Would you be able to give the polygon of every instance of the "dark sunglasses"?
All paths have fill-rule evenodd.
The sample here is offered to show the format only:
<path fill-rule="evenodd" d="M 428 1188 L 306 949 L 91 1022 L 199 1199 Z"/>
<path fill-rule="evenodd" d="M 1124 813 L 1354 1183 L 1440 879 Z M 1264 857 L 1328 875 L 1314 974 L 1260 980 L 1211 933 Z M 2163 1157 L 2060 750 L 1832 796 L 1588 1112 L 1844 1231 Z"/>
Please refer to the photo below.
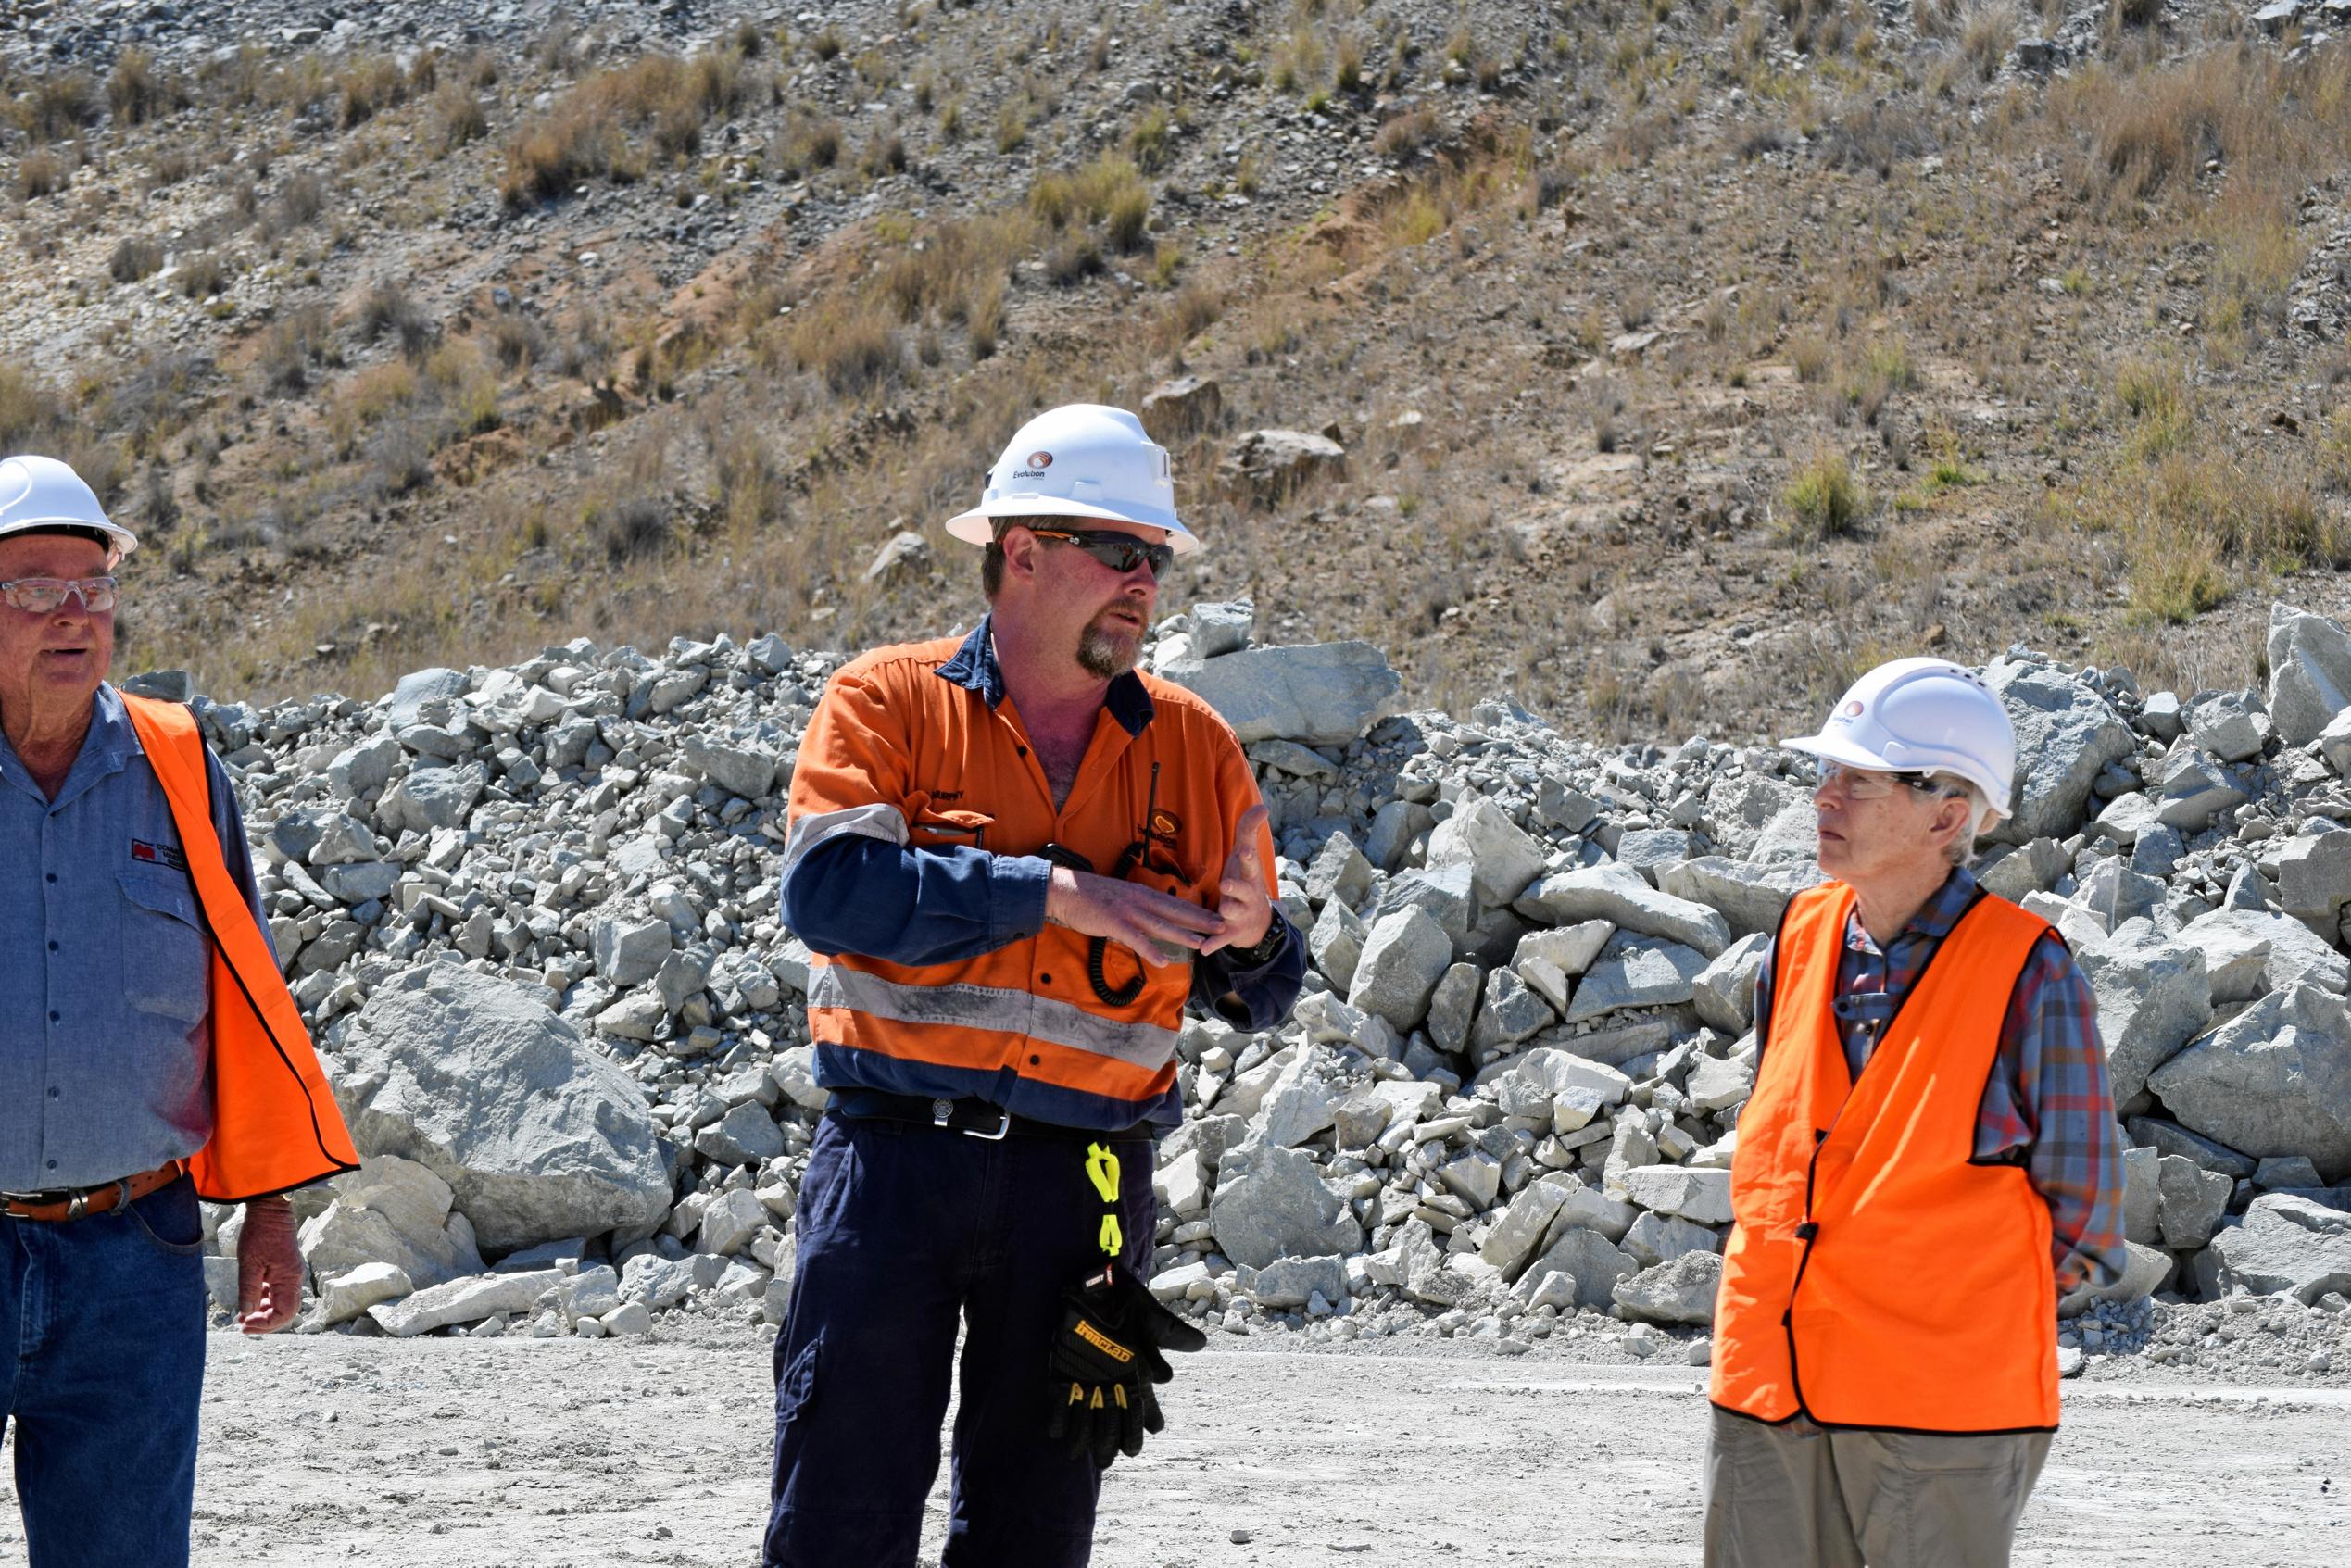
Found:
<path fill-rule="evenodd" d="M 1110 531 L 1065 531 L 1030 527 L 1029 531 L 1040 537 L 1066 540 L 1118 573 L 1129 573 L 1138 565 L 1148 564 L 1154 580 L 1162 578 L 1174 558 L 1173 546 L 1165 544 L 1150 544 L 1130 535 Z"/>

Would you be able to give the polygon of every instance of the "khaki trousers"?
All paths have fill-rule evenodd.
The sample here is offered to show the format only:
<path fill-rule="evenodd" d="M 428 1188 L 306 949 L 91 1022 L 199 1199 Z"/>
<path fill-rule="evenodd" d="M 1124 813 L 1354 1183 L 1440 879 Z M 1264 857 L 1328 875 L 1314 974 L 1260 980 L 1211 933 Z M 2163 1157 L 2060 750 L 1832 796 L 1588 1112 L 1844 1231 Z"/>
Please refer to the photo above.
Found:
<path fill-rule="evenodd" d="M 1774 1426 L 1713 1408 L 1704 1486 L 1704 1563 L 1716 1568 L 2006 1568 L 2017 1524 L 2047 1456 L 2052 1435 L 1933 1436 L 1869 1429 L 1824 1429 L 1803 1415 Z"/>

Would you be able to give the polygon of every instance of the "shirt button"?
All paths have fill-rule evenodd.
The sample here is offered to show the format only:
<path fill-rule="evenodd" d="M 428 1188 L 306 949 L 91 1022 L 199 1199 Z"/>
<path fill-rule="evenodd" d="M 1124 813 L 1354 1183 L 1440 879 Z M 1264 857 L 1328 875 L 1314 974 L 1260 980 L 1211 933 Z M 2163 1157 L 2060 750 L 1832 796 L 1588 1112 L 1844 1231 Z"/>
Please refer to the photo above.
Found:
<path fill-rule="evenodd" d="M 59 1022 L 61 1017 L 59 1011 L 54 1010 L 49 1012 L 49 1021 L 54 1023 Z"/>
<path fill-rule="evenodd" d="M 60 1098 L 61 1094 L 61 1090 L 57 1087 L 51 1087 L 48 1091 L 48 1098 L 55 1099 Z"/>
<path fill-rule="evenodd" d="M 1040 973 L 1039 980 L 1040 984 L 1050 985 L 1051 983 L 1052 978 L 1050 973 Z"/>
<path fill-rule="evenodd" d="M 53 872 L 45 874 L 45 881 L 50 884 L 55 884 L 57 880 L 57 874 Z"/>
<path fill-rule="evenodd" d="M 46 1161 L 46 1169 L 54 1170 L 57 1168 L 58 1162 L 55 1160 L 50 1160 Z"/>
<path fill-rule="evenodd" d="M 58 942 L 52 940 L 48 942 L 48 951 L 55 952 L 58 950 Z"/>

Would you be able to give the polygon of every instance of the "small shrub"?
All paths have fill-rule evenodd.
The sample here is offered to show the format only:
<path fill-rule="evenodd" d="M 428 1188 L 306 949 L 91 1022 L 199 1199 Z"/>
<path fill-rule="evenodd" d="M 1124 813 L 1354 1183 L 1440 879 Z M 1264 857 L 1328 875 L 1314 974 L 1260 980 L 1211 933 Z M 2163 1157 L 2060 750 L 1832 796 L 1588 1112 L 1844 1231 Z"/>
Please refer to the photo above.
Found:
<path fill-rule="evenodd" d="M 323 210 L 326 203 L 327 190 L 323 180 L 314 173 L 303 172 L 289 178 L 271 207 L 268 228 L 273 236 L 289 232 L 313 222 Z"/>
<path fill-rule="evenodd" d="M 1363 50 L 1360 44 L 1352 34 L 1341 39 L 1337 48 L 1334 73 L 1334 86 L 1339 92 L 1352 94 L 1363 91 L 1365 84 Z"/>
<path fill-rule="evenodd" d="M 1129 129 L 1125 144 L 1127 156 L 1141 171 L 1153 174 L 1165 169 L 1171 158 L 1171 117 L 1163 107 L 1153 107 L 1143 113 Z"/>
<path fill-rule="evenodd" d="M 440 328 L 398 282 L 385 279 L 372 285 L 360 304 L 356 322 L 362 340 L 371 344 L 388 334 L 394 337 L 405 358 L 420 358 L 439 340 Z"/>
<path fill-rule="evenodd" d="M 2129 446 L 2133 455 L 2145 459 L 2158 458 L 2184 445 L 2188 438 L 2194 413 L 2194 395 L 2179 361 L 2167 357 L 2129 360 L 2117 372 L 2112 393 L 2115 407 L 2133 422 Z"/>
<path fill-rule="evenodd" d="M 2013 0 L 1990 0 L 1972 6 L 1965 15 L 1961 27 L 1961 48 L 1963 56 L 1974 69 L 1980 80 L 1987 82 L 1994 79 L 2015 43 L 2018 25 L 2018 11 Z M 2131 0 L 2118 0 L 2118 5 Z"/>
<path fill-rule="evenodd" d="M 488 323 L 484 333 L 494 358 L 504 370 L 512 370 L 546 359 L 551 346 L 547 333 L 535 319 L 517 310 L 499 311 Z"/>
<path fill-rule="evenodd" d="M 1026 142 L 1029 107 L 1025 97 L 1016 96 L 1004 102 L 999 108 L 996 122 L 995 142 L 997 151 L 1002 155 L 1008 155 L 1021 148 Z"/>
<path fill-rule="evenodd" d="M 107 103 L 117 124 L 127 126 L 141 125 L 175 110 L 187 101 L 184 92 L 174 80 L 157 75 L 152 55 L 134 47 L 126 49 L 119 56 L 107 85 Z"/>
<path fill-rule="evenodd" d="M 1100 247 L 1090 236 L 1075 233 L 1049 252 L 1044 263 L 1046 279 L 1057 287 L 1071 287 L 1089 278 L 1100 275 L 1107 269 Z"/>
<path fill-rule="evenodd" d="M 487 134 L 487 116 L 473 88 L 464 81 L 454 80 L 445 82 L 434 95 L 431 116 L 431 139 L 444 155 L 457 150 Z"/>
<path fill-rule="evenodd" d="M 1149 193 L 1139 188 L 1121 192 L 1113 198 L 1103 216 L 1103 234 L 1112 247 L 1123 253 L 1130 253 L 1140 247 L 1148 221 L 1150 205 Z"/>
<path fill-rule="evenodd" d="M 269 389 L 280 393 L 295 393 L 308 386 L 312 364 L 326 360 L 332 339 L 331 322 L 323 306 L 311 305 L 301 307 L 274 322 L 264 332 L 258 345 L 255 361 Z"/>
<path fill-rule="evenodd" d="M 19 195 L 28 201 L 54 194 L 65 187 L 69 175 L 65 162 L 55 154 L 44 149 L 37 149 L 28 153 L 19 160 L 16 183 Z"/>
<path fill-rule="evenodd" d="M 347 63 L 336 78 L 337 119 L 340 129 L 351 130 L 403 101 L 409 90 L 409 78 L 389 56 L 372 55 Z"/>
<path fill-rule="evenodd" d="M 666 502 L 653 497 L 637 497 L 594 509 L 588 521 L 588 529 L 603 548 L 609 564 L 617 566 L 660 554 L 670 545 L 673 530 Z"/>
<path fill-rule="evenodd" d="M 829 25 L 810 41 L 811 51 L 818 61 L 829 63 L 841 54 L 844 46 L 843 42 L 836 29 Z"/>
<path fill-rule="evenodd" d="M 897 378 L 901 363 L 898 331 L 885 309 L 871 302 L 847 302 L 836 297 L 796 312 L 786 335 L 787 353 L 796 368 L 815 372 L 836 396 L 857 397 Z"/>
<path fill-rule="evenodd" d="M 1790 359 L 1800 383 L 1805 384 L 1817 384 L 1825 378 L 1831 358 L 1829 346 L 1826 340 L 1816 334 L 1807 334 L 1792 341 L 1790 346 Z"/>
<path fill-rule="evenodd" d="M 1382 125 L 1374 139 L 1374 149 L 1380 157 L 1395 161 L 1408 161 L 1434 143 L 1441 131 L 1441 121 L 1434 107 L 1423 107 L 1389 119 Z"/>
<path fill-rule="evenodd" d="M 1826 452 L 1806 462 L 1795 474 L 1783 495 L 1794 523 L 1790 532 L 1798 538 L 1819 539 L 1849 537 L 1858 532 L 1866 512 L 1866 496 L 1842 455 Z"/>
<path fill-rule="evenodd" d="M 908 154 L 902 137 L 895 132 L 879 132 L 868 142 L 861 166 L 869 176 L 875 178 L 906 171 L 909 162 Z"/>
<path fill-rule="evenodd" d="M 98 120 L 104 100 L 94 82 L 85 72 L 71 70 L 34 78 L 29 89 L 8 107 L 9 116 L 35 146 L 76 136 L 83 128 Z"/>
<path fill-rule="evenodd" d="M 201 300 L 221 293 L 226 274 L 224 265 L 215 253 L 206 251 L 193 254 L 181 259 L 171 282 L 183 296 L 192 300 Z"/>
<path fill-rule="evenodd" d="M 108 274 L 116 283 L 127 283 L 143 280 L 157 271 L 163 264 L 163 248 L 157 241 L 143 237 L 131 237 L 119 242 L 109 257 Z"/>

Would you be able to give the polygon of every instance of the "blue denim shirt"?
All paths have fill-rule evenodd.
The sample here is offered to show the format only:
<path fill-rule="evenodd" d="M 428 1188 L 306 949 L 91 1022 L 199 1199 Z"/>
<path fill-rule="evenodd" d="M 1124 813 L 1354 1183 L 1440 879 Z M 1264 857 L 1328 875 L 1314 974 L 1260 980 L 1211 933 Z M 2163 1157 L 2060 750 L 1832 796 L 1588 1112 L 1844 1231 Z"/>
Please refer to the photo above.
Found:
<path fill-rule="evenodd" d="M 54 802 L 47 798 L 5 737 L 0 735 L 0 1190 L 27 1191 L 97 1185 L 195 1153 L 211 1136 L 209 947 L 170 810 L 117 693 L 102 684 L 84 744 Z M 259 904 L 240 815 L 226 773 L 207 753 L 215 834 L 258 920 Z"/>

